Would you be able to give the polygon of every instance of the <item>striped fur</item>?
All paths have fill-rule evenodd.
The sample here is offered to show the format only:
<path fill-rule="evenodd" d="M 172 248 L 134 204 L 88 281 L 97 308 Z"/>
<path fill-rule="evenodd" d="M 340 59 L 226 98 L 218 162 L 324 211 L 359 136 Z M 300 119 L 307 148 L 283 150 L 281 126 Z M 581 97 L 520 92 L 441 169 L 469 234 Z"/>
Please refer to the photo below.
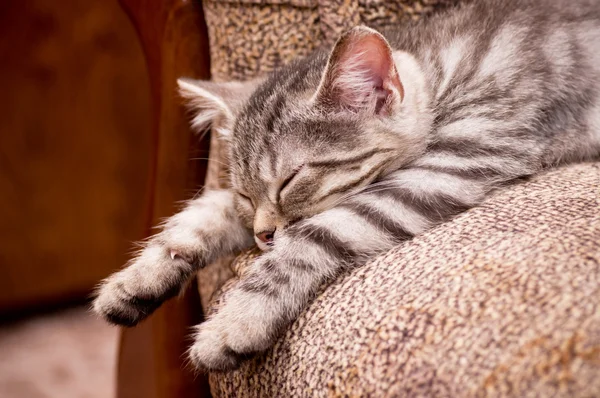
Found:
<path fill-rule="evenodd" d="M 242 96 L 229 98 L 210 84 L 185 82 L 186 97 L 194 97 L 200 108 L 195 123 L 204 125 L 208 117 L 229 128 L 232 192 L 208 192 L 167 223 L 162 233 L 153 238 L 132 265 L 108 279 L 102 286 L 94 308 L 111 322 L 133 325 L 179 288 L 192 272 L 213 258 L 251 245 L 253 234 L 274 230 L 274 241 L 270 244 L 256 240 L 266 251 L 252 266 L 229 295 L 220 311 L 197 328 L 190 356 L 197 366 L 210 369 L 232 369 L 248 354 L 267 349 L 312 298 L 319 287 L 348 268 L 356 266 L 404 241 L 480 203 L 498 186 L 558 164 L 590 159 L 600 154 L 600 9 L 594 0 L 491 0 L 477 2 L 416 24 L 379 33 L 360 26 L 345 34 L 331 52 L 319 51 L 276 72 L 259 85 L 252 83 L 242 91 L 254 93 L 240 107 Z M 370 55 L 368 62 L 360 62 L 365 53 Z"/>

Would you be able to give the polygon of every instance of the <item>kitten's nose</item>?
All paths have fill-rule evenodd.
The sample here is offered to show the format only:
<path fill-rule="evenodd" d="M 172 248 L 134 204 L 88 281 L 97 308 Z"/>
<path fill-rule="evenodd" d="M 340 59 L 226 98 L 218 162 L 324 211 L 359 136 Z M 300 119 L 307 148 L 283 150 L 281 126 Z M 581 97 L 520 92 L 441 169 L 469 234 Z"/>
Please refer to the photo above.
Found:
<path fill-rule="evenodd" d="M 261 241 L 268 244 L 273 242 L 274 235 L 275 231 L 275 229 L 274 229 L 270 231 L 263 231 L 259 233 L 256 234 L 256 237 Z"/>

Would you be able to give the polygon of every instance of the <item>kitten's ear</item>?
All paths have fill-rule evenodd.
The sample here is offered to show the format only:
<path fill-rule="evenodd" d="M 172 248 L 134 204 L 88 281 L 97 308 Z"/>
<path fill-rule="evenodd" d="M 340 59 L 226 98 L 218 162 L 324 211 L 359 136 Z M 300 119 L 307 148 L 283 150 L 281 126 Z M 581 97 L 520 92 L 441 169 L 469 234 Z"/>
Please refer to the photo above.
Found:
<path fill-rule="evenodd" d="M 189 107 L 193 112 L 193 118 L 191 122 L 193 129 L 200 133 L 206 132 L 211 127 L 222 136 L 226 137 L 231 134 L 235 117 L 256 88 L 261 83 L 262 79 L 257 79 L 244 82 L 227 82 L 221 83 L 183 78 L 178 79 L 179 93 L 186 100 Z"/>
<path fill-rule="evenodd" d="M 364 26 L 358 26 L 344 33 L 335 45 L 331 53 L 323 76 L 320 85 L 314 98 L 317 105 L 331 109 L 343 109 L 355 112 L 365 111 L 380 114 L 387 114 L 391 109 L 391 105 L 396 101 L 402 101 L 404 94 L 404 90 L 393 59 L 392 50 L 386 39 L 379 32 Z"/>

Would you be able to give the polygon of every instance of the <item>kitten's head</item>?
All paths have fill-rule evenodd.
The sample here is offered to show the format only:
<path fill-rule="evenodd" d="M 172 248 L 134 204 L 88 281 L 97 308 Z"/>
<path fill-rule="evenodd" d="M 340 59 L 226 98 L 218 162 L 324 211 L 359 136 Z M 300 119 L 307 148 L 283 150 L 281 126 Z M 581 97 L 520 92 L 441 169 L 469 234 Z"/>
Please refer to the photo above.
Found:
<path fill-rule="evenodd" d="M 419 115 L 413 100 L 405 97 L 406 92 L 388 42 L 380 33 L 365 27 L 358 27 L 349 31 L 340 38 L 330 53 L 318 52 L 306 59 L 297 61 L 272 74 L 264 80 L 241 83 L 180 82 L 183 95 L 191 100 L 198 112 L 193 122 L 197 128 L 204 129 L 212 124 L 229 143 L 230 153 L 231 185 L 237 194 L 237 206 L 242 219 L 254 230 L 259 247 L 265 249 L 278 237 L 276 233 L 295 221 L 324 211 L 387 173 L 407 163 L 423 151 L 425 144 L 423 133 L 419 131 Z"/>

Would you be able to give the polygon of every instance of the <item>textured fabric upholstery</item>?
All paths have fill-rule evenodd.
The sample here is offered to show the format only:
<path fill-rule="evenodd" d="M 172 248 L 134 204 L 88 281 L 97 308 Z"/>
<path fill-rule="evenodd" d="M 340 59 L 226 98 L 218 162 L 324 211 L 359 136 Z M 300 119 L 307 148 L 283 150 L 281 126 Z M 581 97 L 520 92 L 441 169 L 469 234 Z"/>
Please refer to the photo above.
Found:
<path fill-rule="evenodd" d="M 600 162 L 561 167 L 506 187 L 482 205 L 429 232 L 399 246 L 365 266 L 343 275 L 320 293 L 272 350 L 251 360 L 236 371 L 209 375 L 214 396 L 268 397 L 369 396 L 600 396 L 600 185 Z M 412 19 L 449 5 L 454 1 L 308 0 L 246 0 L 242 1 L 210 0 L 204 2 L 211 45 L 213 79 L 218 80 L 249 79 L 333 40 L 343 29 L 361 22 L 377 27 Z M 202 301 L 209 313 L 217 311 L 230 289 L 258 253 L 254 250 L 210 266 L 199 274 L 199 287 Z M 226 187 L 226 157 L 221 144 L 213 139 L 207 187 Z"/>
<path fill-rule="evenodd" d="M 240 370 L 230 373 L 214 373 L 209 376 L 214 395 L 243 397 L 340 396 L 358 397 L 375 396 L 538 396 L 591 397 L 600 395 L 600 163 L 589 163 L 552 170 L 525 182 L 520 182 L 497 193 L 484 204 L 394 249 L 368 264 L 341 277 L 323 291 L 272 350 L 244 364 Z M 236 272 L 242 273 L 254 254 L 250 254 L 235 263 Z M 234 278 L 224 286 L 225 293 L 236 282 Z M 211 310 L 218 312 L 218 299 Z"/>
<path fill-rule="evenodd" d="M 418 18 L 458 2 L 458 0 L 347 0 L 340 1 L 329 0 L 208 0 L 203 2 L 209 33 L 211 52 L 211 71 L 213 80 L 245 80 L 269 71 L 300 56 L 307 55 L 318 46 L 333 43 L 344 30 L 362 23 L 377 28 Z"/>

